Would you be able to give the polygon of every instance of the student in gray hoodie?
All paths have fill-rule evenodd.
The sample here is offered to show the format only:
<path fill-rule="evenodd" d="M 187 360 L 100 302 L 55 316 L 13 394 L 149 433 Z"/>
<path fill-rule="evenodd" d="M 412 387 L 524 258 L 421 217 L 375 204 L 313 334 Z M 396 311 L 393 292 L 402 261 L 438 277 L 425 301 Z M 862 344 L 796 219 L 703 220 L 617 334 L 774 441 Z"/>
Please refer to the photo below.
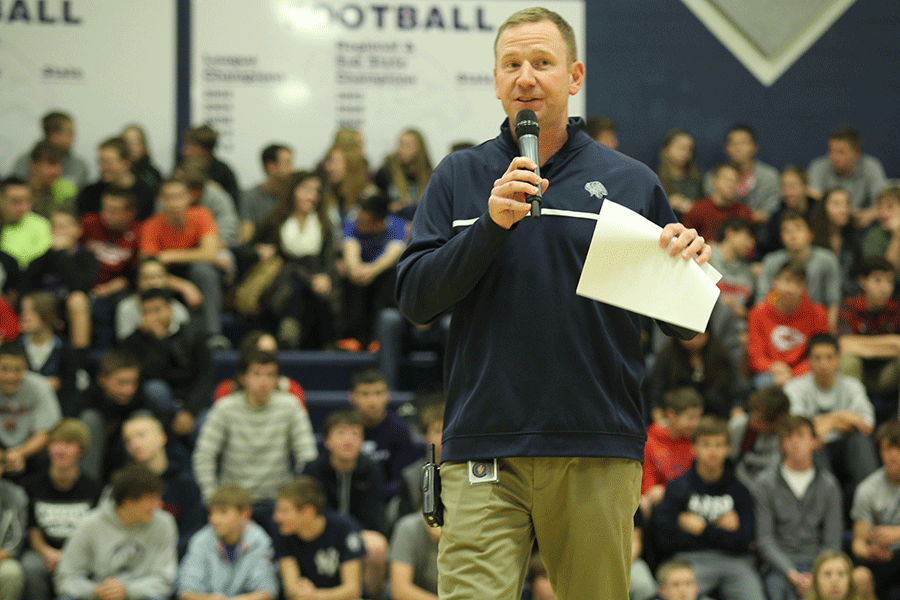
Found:
<path fill-rule="evenodd" d="M 761 474 L 754 486 L 758 550 L 767 569 L 764 580 L 770 598 L 780 600 L 795 600 L 806 597 L 812 583 L 812 567 L 816 558 L 823 550 L 840 550 L 843 528 L 843 517 L 841 491 L 836 479 L 828 470 L 817 468 L 812 461 L 819 443 L 812 420 L 804 416 L 792 415 L 784 419 L 779 428 L 783 460 L 779 465 Z"/>
<path fill-rule="evenodd" d="M 56 589 L 59 596 L 66 599 L 131 600 L 162 600 L 172 595 L 177 565 L 176 551 L 177 531 L 173 516 L 160 509 L 163 484 L 159 478 L 144 466 L 132 465 L 119 470 L 113 477 L 112 492 L 113 503 L 106 502 L 89 514 L 67 541 L 55 574 Z"/>

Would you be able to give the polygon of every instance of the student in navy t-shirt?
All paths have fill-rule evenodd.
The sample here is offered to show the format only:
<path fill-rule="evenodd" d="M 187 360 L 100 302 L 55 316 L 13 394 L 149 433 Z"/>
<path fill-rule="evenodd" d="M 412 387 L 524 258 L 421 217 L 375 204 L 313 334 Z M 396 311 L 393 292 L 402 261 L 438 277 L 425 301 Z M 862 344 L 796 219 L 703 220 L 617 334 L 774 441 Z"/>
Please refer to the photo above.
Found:
<path fill-rule="evenodd" d="M 394 286 L 396 278 L 396 265 L 406 246 L 407 223 L 404 219 L 388 214 L 388 197 L 374 187 L 363 192 L 359 202 L 359 211 L 356 219 L 347 221 L 344 231 L 343 253 L 347 268 L 347 284 L 345 288 L 346 337 L 357 340 L 363 348 L 374 340 L 375 317 L 382 308 L 394 306 Z"/>
<path fill-rule="evenodd" d="M 306 596 L 315 590 L 327 589 L 335 600 L 353 600 L 362 596 L 362 559 L 365 555 L 359 526 L 351 517 L 325 510 L 326 502 L 324 490 L 317 480 L 308 476 L 302 476 L 296 480 L 285 484 L 278 489 L 274 518 L 279 527 L 280 535 L 274 541 L 285 597 L 290 600 Z"/>

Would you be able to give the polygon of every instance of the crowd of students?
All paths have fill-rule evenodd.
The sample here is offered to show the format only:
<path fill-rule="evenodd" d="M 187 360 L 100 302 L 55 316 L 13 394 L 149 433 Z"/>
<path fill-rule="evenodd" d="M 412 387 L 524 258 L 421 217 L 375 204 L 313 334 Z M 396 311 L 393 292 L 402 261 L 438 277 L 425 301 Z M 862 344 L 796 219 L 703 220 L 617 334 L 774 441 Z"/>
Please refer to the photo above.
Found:
<path fill-rule="evenodd" d="M 264 180 L 242 192 L 231 169 L 215 155 L 217 133 L 206 125 L 187 130 L 174 174 L 164 178 L 148 156 L 145 132 L 135 124 L 98 145 L 99 182 L 90 183 L 85 162 L 73 154 L 73 117 L 53 111 L 42 120 L 45 135 L 0 184 L 0 382 L 4 479 L 0 488 L 0 598 L 92 597 L 102 598 L 316 598 L 323 587 L 335 598 L 435 598 L 438 530 L 427 527 L 419 514 L 422 439 L 440 448 L 440 404 L 423 407 L 419 439 L 404 420 L 386 409 L 389 391 L 397 388 L 400 358 L 413 346 L 441 350 L 450 315 L 424 327 L 410 325 L 393 305 L 394 267 L 404 248 L 408 224 L 432 174 L 423 134 L 411 128 L 400 135 L 397 148 L 373 174 L 358 131 L 341 130 L 317 167 L 297 171 L 290 147 L 273 143 L 261 151 Z M 669 340 L 648 322 L 645 394 L 649 429 L 640 509 L 636 515 L 632 599 L 685 599 L 713 593 L 718 599 L 887 598 L 900 575 L 900 308 L 894 291 L 900 260 L 900 188 L 890 185 L 877 159 L 864 154 L 858 132 L 840 126 L 828 138 L 828 154 L 804 169 L 791 164 L 780 172 L 759 161 L 753 129 L 737 124 L 725 135 L 726 161 L 701 174 L 687 130 L 670 131 L 661 148 L 657 172 L 679 218 L 714 244 L 711 262 L 723 275 L 720 297 L 707 330 L 692 340 Z M 279 375 L 278 349 L 320 349 L 375 352 L 381 370 L 357 374 L 347 410 L 331 415 L 322 431 L 312 431 L 300 383 Z M 214 387 L 213 351 L 240 343 L 238 375 Z M 616 126 L 607 119 L 587 119 L 597 143 L 617 146 Z M 529 573 L 529 595 L 542 600 L 550 597 L 538 554 Z M 226 312 L 240 323 L 241 337 L 223 327 Z"/>

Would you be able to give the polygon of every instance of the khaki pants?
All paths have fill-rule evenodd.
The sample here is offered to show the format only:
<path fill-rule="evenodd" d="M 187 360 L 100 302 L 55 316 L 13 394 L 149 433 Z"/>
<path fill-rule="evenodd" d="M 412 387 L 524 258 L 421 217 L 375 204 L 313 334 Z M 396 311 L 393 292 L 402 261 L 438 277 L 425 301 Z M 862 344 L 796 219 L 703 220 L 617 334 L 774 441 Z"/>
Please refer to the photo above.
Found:
<path fill-rule="evenodd" d="M 558 600 L 627 600 L 630 579 L 633 520 L 639 501 L 642 470 L 639 461 L 611 458 L 507 458 L 498 460 L 499 482 L 469 485 L 467 463 L 445 463 L 441 465 L 442 499 L 445 506 L 445 519 L 439 546 L 439 597 L 443 600 L 516 600 L 520 599 L 533 542 L 537 539 L 552 587 Z"/>

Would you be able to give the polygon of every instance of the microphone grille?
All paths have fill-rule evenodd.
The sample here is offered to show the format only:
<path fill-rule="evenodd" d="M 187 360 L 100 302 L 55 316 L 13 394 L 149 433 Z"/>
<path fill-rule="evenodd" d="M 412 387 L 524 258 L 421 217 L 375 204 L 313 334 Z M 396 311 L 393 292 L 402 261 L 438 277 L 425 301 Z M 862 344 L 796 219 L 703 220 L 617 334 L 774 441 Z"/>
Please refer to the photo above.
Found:
<path fill-rule="evenodd" d="M 534 111 L 530 109 L 524 109 L 519 111 L 516 117 L 515 132 L 517 137 L 521 137 L 525 135 L 533 135 L 537 137 L 539 134 L 539 125 Z"/>

